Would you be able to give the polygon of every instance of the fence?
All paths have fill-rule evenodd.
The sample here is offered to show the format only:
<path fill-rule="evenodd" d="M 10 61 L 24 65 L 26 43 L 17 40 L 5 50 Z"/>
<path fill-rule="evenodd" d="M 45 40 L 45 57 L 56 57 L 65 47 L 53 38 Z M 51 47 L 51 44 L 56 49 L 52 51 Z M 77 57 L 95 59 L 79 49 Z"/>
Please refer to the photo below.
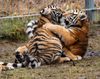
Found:
<path fill-rule="evenodd" d="M 48 0 L 50 1 L 46 0 L 0 0 L 0 19 L 18 18 L 27 17 L 34 16 L 32 17 L 37 16 L 40 14 L 36 14 L 41 8 L 50 4 L 55 3 L 58 5 L 63 4 L 60 6 L 64 7 L 62 5 L 66 6 L 67 8 L 67 5 L 63 3 L 67 3 L 71 6 L 68 6 L 73 8 L 74 7 L 78 7 L 79 3 L 78 5 L 79 2 L 82 6 L 82 8 L 80 9 L 85 10 L 87 11 L 92 13 L 90 14 L 94 13 L 93 14 L 91 17 L 89 13 L 90 19 L 93 19 L 95 21 L 96 19 L 96 21 L 100 20 L 98 17 L 99 16 L 100 8 L 100 7 L 98 8 L 93 8 L 95 7 L 93 6 L 97 4 L 97 2 L 94 4 L 94 1 L 93 0 L 89 0 L 83 1 L 85 0 L 80 0 L 80 2 L 76 0 L 77 1 L 69 0 L 70 1 L 72 1 L 72 2 L 68 2 L 68 1 L 68 0 L 66 1 L 67 0 Z M 81 9 L 83 8 L 87 7 L 86 8 L 88 9 Z M 98 0 L 98 5 L 100 3 Z M 75 6 L 74 4 L 76 2 Z M 39 4 L 40 3 L 42 4 Z M 96 17 L 93 17 L 94 16 Z M 92 17 L 94 18 L 91 18 Z"/>

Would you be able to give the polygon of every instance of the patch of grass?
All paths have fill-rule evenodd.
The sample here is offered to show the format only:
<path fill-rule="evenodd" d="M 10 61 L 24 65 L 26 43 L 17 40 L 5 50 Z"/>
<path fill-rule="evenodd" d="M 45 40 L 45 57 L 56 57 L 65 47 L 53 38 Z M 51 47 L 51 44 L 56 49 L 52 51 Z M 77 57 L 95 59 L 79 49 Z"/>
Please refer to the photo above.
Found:
<path fill-rule="evenodd" d="M 27 27 L 25 27 L 28 22 L 33 18 L 31 17 L 29 18 L 19 18 L 15 19 L 17 18 L 13 19 L 4 19 L 0 21 L 0 25 L 1 23 L 0 28 L 0 35 L 1 39 L 5 39 L 14 40 L 21 40 L 25 41 L 27 38 L 26 34 L 25 33 L 25 28 Z"/>

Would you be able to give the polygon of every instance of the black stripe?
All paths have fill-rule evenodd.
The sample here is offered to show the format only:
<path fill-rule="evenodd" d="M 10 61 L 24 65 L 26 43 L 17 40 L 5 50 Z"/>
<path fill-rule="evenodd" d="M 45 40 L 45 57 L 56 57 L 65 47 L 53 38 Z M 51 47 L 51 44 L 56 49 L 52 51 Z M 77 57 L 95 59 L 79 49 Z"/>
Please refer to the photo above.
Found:
<path fill-rule="evenodd" d="M 45 31 L 38 31 L 37 30 L 36 35 L 41 36 L 47 37 L 48 39 L 49 34 Z"/>
<path fill-rule="evenodd" d="M 32 42 L 40 41 L 44 41 L 44 39 L 41 39 L 40 37 L 38 38 L 34 38 L 34 41 Z"/>
<path fill-rule="evenodd" d="M 27 34 L 29 35 L 29 34 L 33 32 L 31 31 L 30 30 Z"/>
<path fill-rule="evenodd" d="M 33 31 L 33 34 L 37 29 L 38 27 L 35 27 Z"/>
<path fill-rule="evenodd" d="M 46 46 L 47 47 L 49 45 L 43 44 L 38 44 L 38 47 L 42 46 Z"/>
<path fill-rule="evenodd" d="M 44 52 L 43 56 L 48 56 L 46 57 L 50 56 L 49 57 L 51 56 L 52 57 L 54 53 L 49 51 L 45 53 Z"/>
<path fill-rule="evenodd" d="M 48 59 L 42 56 L 41 59 L 42 57 L 43 62 L 40 63 L 43 63 L 47 64 L 52 63 L 50 61 L 51 59 L 50 58 Z M 48 61 L 49 59 L 49 63 Z"/>
<path fill-rule="evenodd" d="M 12 66 L 16 68 L 17 68 L 17 64 L 14 63 Z"/>
<path fill-rule="evenodd" d="M 37 25 L 37 22 L 35 20 L 34 23 L 32 21 L 32 25 Z"/>
<path fill-rule="evenodd" d="M 31 28 L 33 27 L 28 25 L 27 28 Z"/>
<path fill-rule="evenodd" d="M 1 64 L 6 66 L 8 64 L 9 63 L 5 63 Z"/>

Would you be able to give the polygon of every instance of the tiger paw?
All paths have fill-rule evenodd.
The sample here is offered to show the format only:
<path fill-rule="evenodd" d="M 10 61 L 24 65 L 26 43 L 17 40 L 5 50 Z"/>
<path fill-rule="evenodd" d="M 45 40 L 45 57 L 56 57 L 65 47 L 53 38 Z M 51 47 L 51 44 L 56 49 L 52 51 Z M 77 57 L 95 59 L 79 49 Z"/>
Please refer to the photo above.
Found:
<path fill-rule="evenodd" d="M 65 62 L 72 60 L 68 57 L 65 57 L 64 63 Z"/>
<path fill-rule="evenodd" d="M 72 60 L 81 60 L 83 58 L 81 56 L 77 55 L 76 57 L 72 58 Z"/>
<path fill-rule="evenodd" d="M 71 61 L 70 60 L 70 58 L 68 57 L 61 57 L 60 59 L 60 63 L 67 62 Z"/>

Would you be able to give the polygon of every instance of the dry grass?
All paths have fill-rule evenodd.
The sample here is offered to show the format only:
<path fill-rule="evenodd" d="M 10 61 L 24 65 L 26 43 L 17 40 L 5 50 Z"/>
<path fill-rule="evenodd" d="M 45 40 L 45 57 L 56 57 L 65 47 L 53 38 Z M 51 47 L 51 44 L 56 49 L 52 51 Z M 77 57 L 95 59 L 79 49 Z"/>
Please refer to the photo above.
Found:
<path fill-rule="evenodd" d="M 76 65 L 74 66 L 73 66 L 72 62 L 62 64 L 58 64 L 45 66 L 40 67 L 36 69 L 26 69 L 28 68 L 24 69 L 26 68 L 17 69 L 9 71 L 3 71 L 0 75 L 0 79 L 100 79 L 100 58 L 98 57 L 92 57 L 94 58 L 84 59 L 80 61 L 75 61 Z"/>

